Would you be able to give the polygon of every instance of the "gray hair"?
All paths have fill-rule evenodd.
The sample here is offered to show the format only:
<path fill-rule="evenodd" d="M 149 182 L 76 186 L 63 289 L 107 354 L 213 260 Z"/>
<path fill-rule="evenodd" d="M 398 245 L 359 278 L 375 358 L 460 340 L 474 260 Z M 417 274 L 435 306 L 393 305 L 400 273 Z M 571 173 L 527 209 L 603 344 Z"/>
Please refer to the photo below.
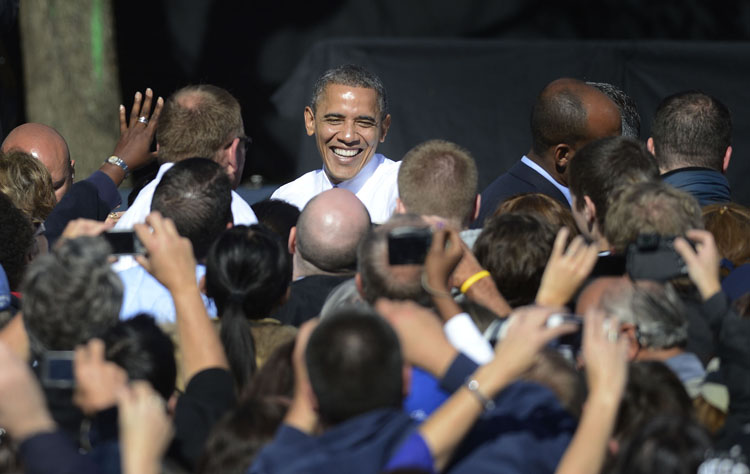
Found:
<path fill-rule="evenodd" d="M 65 240 L 49 254 L 37 258 L 29 267 L 22 286 L 24 293 L 22 308 L 25 324 L 31 338 L 47 350 L 73 350 L 75 346 L 100 335 L 107 329 L 117 323 L 123 296 L 123 285 L 118 276 L 111 270 L 108 260 L 111 249 L 102 237 L 80 237 L 75 239 Z"/>
<path fill-rule="evenodd" d="M 326 87 L 330 84 L 335 84 L 372 89 L 376 91 L 379 111 L 382 119 L 388 114 L 388 103 L 386 90 L 382 82 L 378 76 L 361 66 L 352 64 L 345 64 L 328 70 L 316 80 L 309 105 L 315 114 L 317 105 L 320 101 L 325 91 Z"/>
<path fill-rule="evenodd" d="M 629 323 L 637 327 L 638 341 L 643 347 L 654 349 L 664 349 L 683 346 L 687 343 L 687 334 L 688 324 L 685 314 L 685 307 L 672 285 L 648 281 L 640 281 L 615 290 L 607 292 L 603 295 L 602 306 L 605 312 L 618 318 L 621 323 Z"/>
<path fill-rule="evenodd" d="M 622 136 L 639 139 L 640 135 L 640 118 L 635 101 L 623 91 L 617 87 L 609 83 L 599 82 L 587 82 L 587 84 L 596 88 L 609 97 L 618 107 L 621 114 L 622 132 Z"/>

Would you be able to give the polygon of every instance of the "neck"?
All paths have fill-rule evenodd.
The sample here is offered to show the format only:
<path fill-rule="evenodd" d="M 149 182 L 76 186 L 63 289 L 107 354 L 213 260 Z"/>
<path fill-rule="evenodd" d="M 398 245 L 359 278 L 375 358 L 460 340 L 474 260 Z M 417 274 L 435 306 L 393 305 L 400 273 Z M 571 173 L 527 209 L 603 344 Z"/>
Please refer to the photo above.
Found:
<path fill-rule="evenodd" d="M 323 270 L 306 260 L 297 253 L 295 252 L 293 260 L 293 269 L 292 282 L 300 278 L 317 275 L 341 276 L 348 275 L 354 275 L 354 271 L 347 269 L 343 269 L 339 271 L 329 271 Z"/>
<path fill-rule="evenodd" d="M 566 181 L 562 175 L 558 173 L 556 168 L 554 164 L 554 160 L 541 155 L 536 154 L 532 149 L 525 155 L 534 162 L 545 170 L 553 179 L 559 183 L 564 186 L 568 186 Z"/>

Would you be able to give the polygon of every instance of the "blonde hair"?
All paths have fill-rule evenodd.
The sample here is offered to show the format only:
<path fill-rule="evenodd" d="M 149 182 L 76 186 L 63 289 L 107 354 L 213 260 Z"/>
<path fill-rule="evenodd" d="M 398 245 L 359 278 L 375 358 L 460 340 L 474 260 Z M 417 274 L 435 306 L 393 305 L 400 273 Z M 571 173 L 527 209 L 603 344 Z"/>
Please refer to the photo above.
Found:
<path fill-rule="evenodd" d="M 41 223 L 47 218 L 56 204 L 56 200 L 50 174 L 42 162 L 27 153 L 19 151 L 12 151 L 0 155 L 0 191 L 8 196 L 16 207 L 17 207 L 27 215 L 33 223 Z"/>

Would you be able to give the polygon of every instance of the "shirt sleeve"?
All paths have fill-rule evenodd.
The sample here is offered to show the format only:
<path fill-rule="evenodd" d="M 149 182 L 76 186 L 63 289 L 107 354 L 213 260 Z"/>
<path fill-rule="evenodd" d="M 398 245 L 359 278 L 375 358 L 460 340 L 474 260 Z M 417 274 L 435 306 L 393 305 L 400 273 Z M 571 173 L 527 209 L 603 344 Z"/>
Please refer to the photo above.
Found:
<path fill-rule="evenodd" d="M 461 313 L 454 316 L 447 321 L 443 328 L 446 336 L 451 344 L 459 351 L 466 355 L 475 362 L 480 365 L 490 362 L 494 357 L 494 352 L 489 342 L 485 339 L 476 326 L 468 313 Z"/>
<path fill-rule="evenodd" d="M 108 205 L 111 210 L 121 204 L 121 197 L 117 187 L 110 177 L 101 171 L 97 170 L 89 176 L 86 180 L 95 186 L 100 199 Z"/>
<path fill-rule="evenodd" d="M 440 388 L 451 394 L 463 385 L 468 377 L 475 372 L 479 365 L 465 355 L 460 353 L 453 361 L 443 377 L 440 381 Z"/>
<path fill-rule="evenodd" d="M 390 471 L 398 469 L 413 469 L 422 470 L 431 473 L 436 473 L 434 466 L 434 462 L 428 446 L 419 432 L 415 430 L 404 442 L 401 446 L 391 458 L 383 471 Z"/>

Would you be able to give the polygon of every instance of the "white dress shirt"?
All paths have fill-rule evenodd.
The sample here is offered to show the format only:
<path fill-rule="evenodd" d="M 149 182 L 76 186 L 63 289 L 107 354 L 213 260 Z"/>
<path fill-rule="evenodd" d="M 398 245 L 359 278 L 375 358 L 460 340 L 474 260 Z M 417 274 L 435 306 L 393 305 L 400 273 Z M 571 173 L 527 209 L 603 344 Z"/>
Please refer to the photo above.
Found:
<path fill-rule="evenodd" d="M 393 213 L 397 204 L 398 192 L 397 179 L 400 162 L 395 162 L 379 154 L 375 154 L 353 179 L 339 183 L 335 186 L 351 191 L 362 201 L 370 214 L 373 223 L 382 223 L 388 220 Z M 334 187 L 323 168 L 307 173 L 293 181 L 282 186 L 273 193 L 271 198 L 282 200 L 297 206 L 301 211 L 309 200 L 318 194 Z"/>
<path fill-rule="evenodd" d="M 132 229 L 133 225 L 139 223 L 143 223 L 148 214 L 151 212 L 151 204 L 155 190 L 165 172 L 175 164 L 170 162 L 161 165 L 156 176 L 152 181 L 142 188 L 134 202 L 120 218 L 114 226 L 115 229 Z M 233 221 L 235 225 L 250 225 L 258 222 L 257 217 L 248 203 L 238 194 L 232 190 L 232 197 L 231 208 L 233 216 Z"/>
<path fill-rule="evenodd" d="M 572 199 L 571 194 L 568 188 L 556 181 L 549 173 L 536 163 L 526 156 L 524 155 L 521 160 L 525 164 L 534 170 L 556 187 L 564 196 L 568 202 L 572 208 Z"/>

